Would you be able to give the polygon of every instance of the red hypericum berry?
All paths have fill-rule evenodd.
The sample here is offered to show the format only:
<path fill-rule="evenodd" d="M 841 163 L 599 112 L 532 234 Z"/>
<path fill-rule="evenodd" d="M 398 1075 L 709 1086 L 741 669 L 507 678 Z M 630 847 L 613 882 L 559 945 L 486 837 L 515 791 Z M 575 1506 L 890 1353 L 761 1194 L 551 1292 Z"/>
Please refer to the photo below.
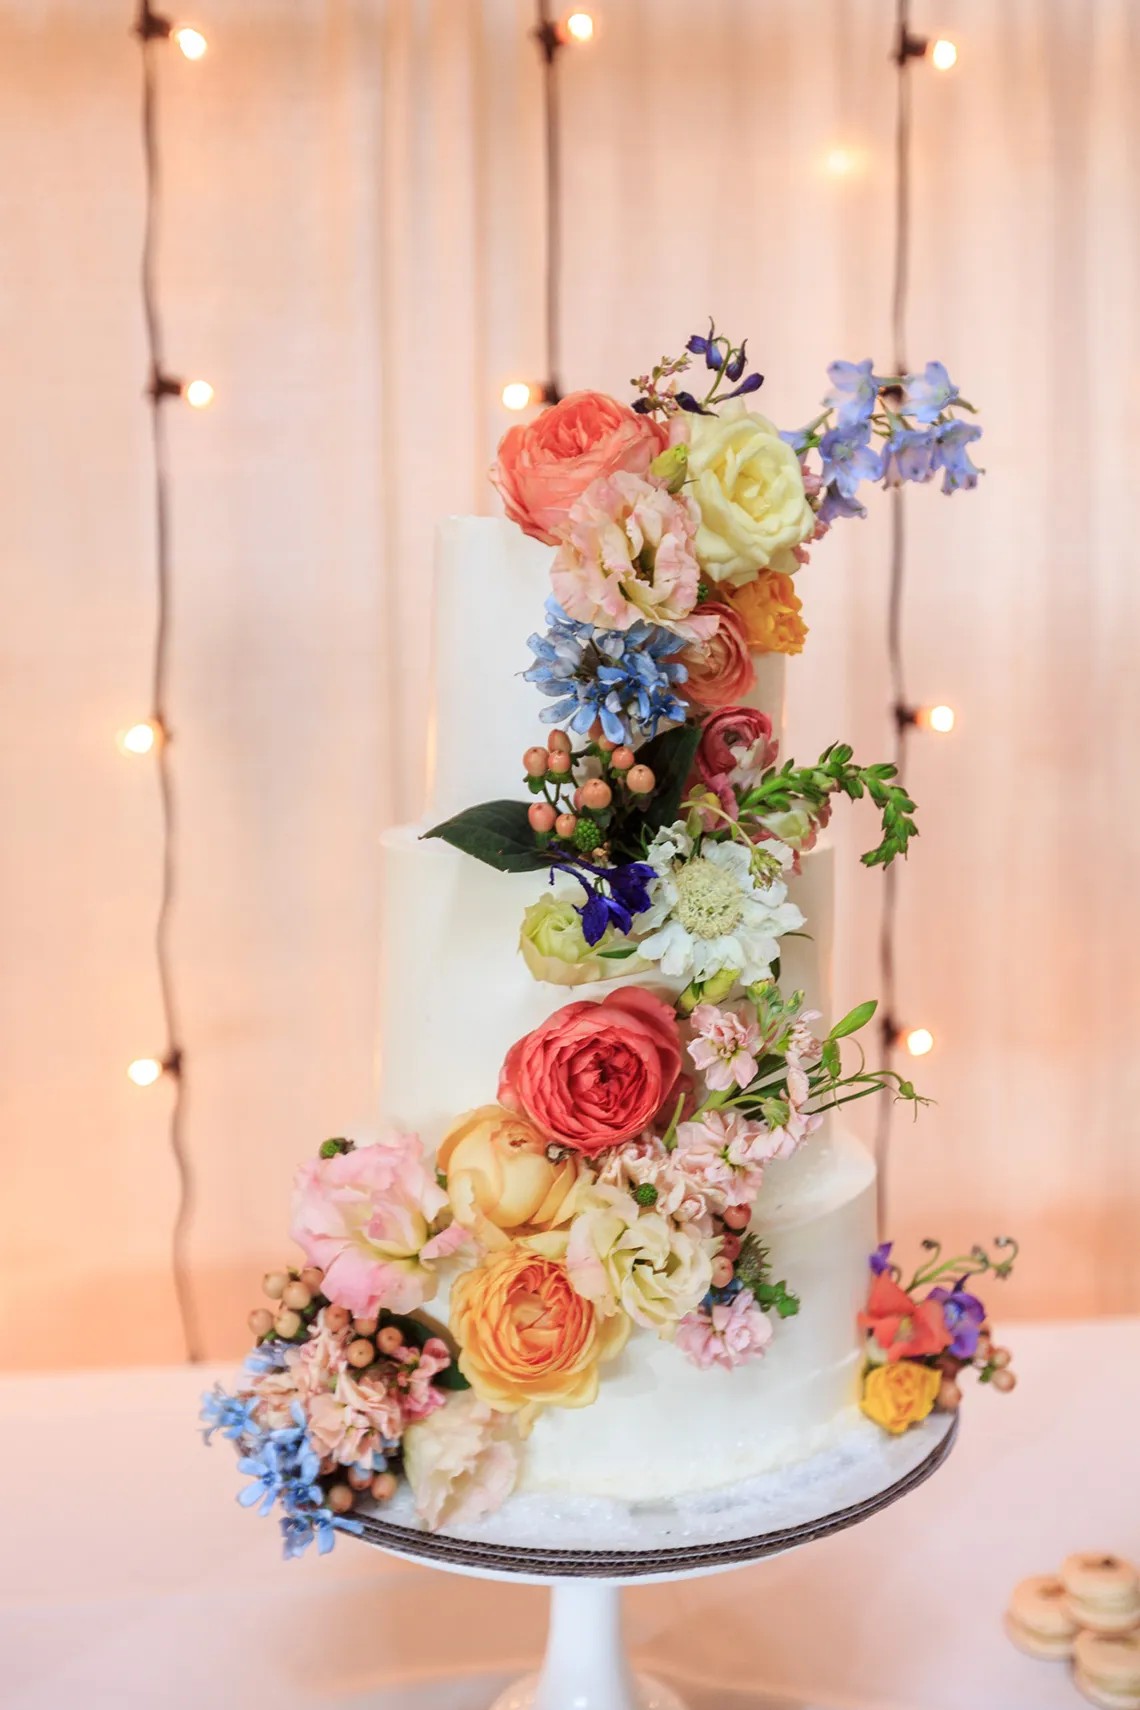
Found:
<path fill-rule="evenodd" d="M 655 788 L 656 780 L 653 771 L 646 765 L 640 763 L 633 766 L 627 775 L 626 782 L 630 790 L 636 794 L 648 794 Z"/>
<path fill-rule="evenodd" d="M 555 823 L 556 815 L 554 807 L 548 802 L 534 802 L 528 810 L 528 819 L 531 827 L 536 833 L 545 834 L 551 831 Z"/>
<path fill-rule="evenodd" d="M 599 778 L 593 778 L 586 781 L 582 786 L 582 801 L 585 806 L 594 810 L 601 810 L 609 806 L 612 800 L 612 790 L 609 784 Z"/>
<path fill-rule="evenodd" d="M 528 748 L 524 753 L 523 762 L 526 773 L 530 777 L 538 779 L 545 777 L 549 766 L 550 756 L 546 747 L 537 745 Z"/>
<path fill-rule="evenodd" d="M 555 821 L 555 831 L 560 839 L 572 839 L 578 824 L 578 817 L 574 814 L 567 811 L 558 815 Z"/>

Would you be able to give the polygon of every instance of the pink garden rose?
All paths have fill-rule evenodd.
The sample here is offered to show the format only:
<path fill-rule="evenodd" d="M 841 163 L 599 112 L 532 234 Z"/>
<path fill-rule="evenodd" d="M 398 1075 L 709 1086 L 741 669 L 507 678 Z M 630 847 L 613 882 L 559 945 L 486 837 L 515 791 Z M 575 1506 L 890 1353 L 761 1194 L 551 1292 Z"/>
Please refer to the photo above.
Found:
<path fill-rule="evenodd" d="M 687 1315 L 678 1326 L 674 1342 L 694 1364 L 703 1369 L 715 1366 L 731 1369 L 749 1359 L 763 1354 L 772 1338 L 772 1326 L 748 1289 L 741 1289 L 728 1304 L 715 1303 L 708 1312 L 700 1311 Z"/>
<path fill-rule="evenodd" d="M 752 690 L 757 680 L 743 622 L 737 611 L 725 601 L 707 601 L 701 608 L 702 618 L 716 619 L 716 629 L 709 635 L 691 642 L 681 653 L 680 661 L 686 668 L 688 679 L 682 690 L 683 694 L 700 708 L 716 710 L 731 706 Z"/>
<path fill-rule="evenodd" d="M 330 1300 L 363 1317 L 373 1317 L 381 1307 L 404 1314 L 422 1306 L 436 1290 L 433 1262 L 450 1255 L 469 1237 L 458 1224 L 436 1232 L 432 1226 L 449 1203 L 423 1158 L 422 1146 L 417 1136 L 393 1132 L 381 1142 L 305 1163 L 295 1178 L 291 1232 L 311 1263 L 324 1270 L 323 1290 Z"/>
<path fill-rule="evenodd" d="M 501 1073 L 498 1097 L 507 1108 L 524 1113 L 548 1139 L 591 1157 L 638 1134 L 649 1125 L 673 1092 L 681 1070 L 681 1052 L 673 1007 L 647 990 L 633 986 L 613 992 L 600 1002 L 584 1001 L 566 1005 L 510 1049 Z"/>
<path fill-rule="evenodd" d="M 638 475 L 622 471 L 595 481 L 572 506 L 550 576 L 555 596 L 570 618 L 605 629 L 626 630 L 641 619 L 670 629 L 686 639 L 711 641 L 717 627 L 716 616 L 694 615 L 701 576 L 693 545 L 700 518 L 692 501 Z"/>
<path fill-rule="evenodd" d="M 530 421 L 513 427 L 503 436 L 490 477 L 503 499 L 507 515 L 529 535 L 553 546 L 564 533 L 569 511 L 594 480 L 623 470 L 644 477 L 650 464 L 667 443 L 664 427 L 604 394 L 584 391 L 571 394 Z"/>

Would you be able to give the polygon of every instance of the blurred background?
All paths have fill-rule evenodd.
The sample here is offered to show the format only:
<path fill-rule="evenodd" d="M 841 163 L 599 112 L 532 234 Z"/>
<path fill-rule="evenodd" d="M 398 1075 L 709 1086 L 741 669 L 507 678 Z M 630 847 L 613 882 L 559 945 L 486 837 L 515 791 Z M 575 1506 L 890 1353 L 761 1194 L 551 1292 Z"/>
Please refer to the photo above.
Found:
<path fill-rule="evenodd" d="M 211 45 L 197 63 L 173 51 L 160 64 L 164 215 L 159 274 L 171 367 L 213 383 L 210 409 L 169 408 L 174 618 L 169 702 L 180 816 L 174 957 L 188 1058 L 186 1128 L 197 1200 L 189 1251 L 206 1352 L 237 1353 L 259 1274 L 283 1259 L 291 1168 L 325 1134 L 369 1131 L 376 1111 L 377 836 L 422 808 L 432 529 L 440 514 L 495 509 L 485 472 L 504 427 L 503 385 L 544 371 L 542 88 L 528 0 L 200 0 L 193 15 Z M 910 494 L 905 640 L 911 696 L 954 706 L 954 733 L 913 739 L 907 767 L 923 834 L 899 882 L 899 1018 L 934 1035 L 914 1077 L 937 1104 L 895 1124 L 890 1225 L 901 1241 L 1020 1236 L 1024 1258 L 999 1303 L 1002 1318 L 1140 1311 L 1140 1146 L 1136 1145 L 1140 831 L 1132 784 L 1138 715 L 1135 391 L 1140 374 L 1140 11 L 1132 0 L 915 0 L 916 25 L 957 45 L 954 67 L 915 66 L 911 363 L 943 359 L 985 422 L 979 490 L 950 504 L 932 488 Z M 121 753 L 116 737 L 148 712 L 155 604 L 152 476 L 138 273 L 143 213 L 138 57 L 124 0 L 0 0 L 0 190 L 6 257 L 0 288 L 3 630 L 0 640 L 0 1147 L 0 1363 L 10 1368 L 176 1361 L 183 1353 L 169 1271 L 177 1183 L 168 1147 L 169 1081 L 137 1088 L 125 1070 L 163 1046 L 153 943 L 162 844 L 152 758 Z M 890 359 L 894 93 L 889 0 L 597 0 L 594 39 L 560 58 L 564 153 L 563 384 L 616 391 L 714 315 L 768 375 L 759 407 L 789 428 L 813 415 L 832 357 Z M 842 735 L 867 759 L 892 752 L 886 637 L 888 505 L 837 529 L 798 580 L 812 634 L 790 671 L 790 726 L 802 758 Z M 840 816 L 838 999 L 850 1004 L 875 991 L 882 876 L 859 867 L 866 809 Z"/>

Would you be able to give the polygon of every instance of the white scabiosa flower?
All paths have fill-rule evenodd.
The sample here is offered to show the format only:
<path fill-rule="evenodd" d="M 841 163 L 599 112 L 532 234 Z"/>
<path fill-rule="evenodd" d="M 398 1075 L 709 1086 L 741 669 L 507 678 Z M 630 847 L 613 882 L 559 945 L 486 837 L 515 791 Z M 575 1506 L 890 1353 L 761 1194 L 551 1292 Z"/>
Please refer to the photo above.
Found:
<path fill-rule="evenodd" d="M 779 953 L 779 938 L 804 926 L 803 913 L 787 899 L 786 883 L 756 874 L 752 848 L 737 840 L 715 841 L 706 837 L 695 842 L 681 821 L 659 832 L 645 857 L 658 876 L 650 887 L 651 908 L 638 917 L 640 958 L 658 964 L 663 975 L 687 981 L 705 981 L 726 970 L 736 970 L 742 985 L 768 978 Z M 775 841 L 764 844 L 764 854 L 788 865 L 792 852 Z"/>

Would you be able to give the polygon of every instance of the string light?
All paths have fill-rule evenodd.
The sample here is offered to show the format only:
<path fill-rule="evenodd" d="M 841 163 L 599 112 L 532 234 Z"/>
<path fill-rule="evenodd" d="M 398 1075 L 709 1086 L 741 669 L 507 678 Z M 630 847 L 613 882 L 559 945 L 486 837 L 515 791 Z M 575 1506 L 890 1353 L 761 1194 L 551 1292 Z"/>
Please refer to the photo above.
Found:
<path fill-rule="evenodd" d="M 169 20 L 151 10 L 150 0 L 141 0 L 134 30 L 142 50 L 142 129 L 145 206 L 141 274 L 143 312 L 149 362 L 147 395 L 152 441 L 156 599 L 151 715 L 124 733 L 122 745 L 126 753 L 155 753 L 162 827 L 160 902 L 155 927 L 155 954 L 166 1041 L 164 1056 L 134 1059 L 126 1072 L 134 1085 L 149 1088 L 165 1075 L 175 1083 L 169 1116 L 169 1145 L 178 1181 L 178 1203 L 171 1239 L 171 1269 L 187 1359 L 193 1362 L 202 1358 L 196 1310 L 186 1253 L 194 1206 L 194 1179 L 185 1140 L 186 1076 L 171 952 L 171 928 L 177 889 L 177 819 L 169 721 L 166 714 L 172 617 L 172 572 L 170 548 L 169 489 L 164 405 L 178 397 L 199 410 L 213 400 L 213 388 L 206 380 L 181 381 L 167 371 L 157 284 L 157 253 L 161 183 L 157 80 L 153 49 L 174 37 L 188 58 L 200 57 L 206 46 L 201 33 L 173 27 Z"/>
<path fill-rule="evenodd" d="M 836 145 L 827 151 L 823 162 L 826 173 L 837 178 L 846 178 L 855 176 L 863 171 L 866 157 L 861 150 L 845 145 Z"/>
<path fill-rule="evenodd" d="M 572 42 L 583 45 L 591 41 L 595 33 L 595 23 L 591 14 L 584 11 L 574 11 L 565 18 L 559 27 L 560 39 L 564 42 Z"/>
<path fill-rule="evenodd" d="M 903 1029 L 900 1038 L 900 1042 L 911 1056 L 920 1057 L 929 1054 L 934 1048 L 934 1036 L 929 1030 L 923 1027 Z"/>
<path fill-rule="evenodd" d="M 205 36 L 196 28 L 184 25 L 176 27 L 173 31 L 173 38 L 183 55 L 190 61 L 200 60 L 206 53 L 208 44 Z"/>
<path fill-rule="evenodd" d="M 926 732 L 943 735 L 952 733 L 956 724 L 956 715 L 954 709 L 945 703 L 936 705 L 915 707 L 895 706 L 895 721 L 901 732 L 909 726 Z"/>
<path fill-rule="evenodd" d="M 519 381 L 512 381 L 503 387 L 501 398 L 504 407 L 514 412 L 519 412 L 533 405 L 557 402 L 557 396 L 548 384 Z"/>
<path fill-rule="evenodd" d="M 516 380 L 503 389 L 502 400 L 506 408 L 519 411 L 533 404 L 555 404 L 562 397 L 559 384 L 560 360 L 561 205 L 562 201 L 559 93 L 557 66 L 560 51 L 571 41 L 581 45 L 593 38 L 594 21 L 590 13 L 576 10 L 557 23 L 551 17 L 550 0 L 536 0 L 536 24 L 532 32 L 541 53 L 543 69 L 543 121 L 545 193 L 544 306 L 545 380 L 537 386 Z"/>
<path fill-rule="evenodd" d="M 948 71 L 954 67 L 958 59 L 958 49 L 952 41 L 943 38 L 935 41 L 932 45 L 930 52 L 931 61 L 934 67 L 941 71 Z"/>

